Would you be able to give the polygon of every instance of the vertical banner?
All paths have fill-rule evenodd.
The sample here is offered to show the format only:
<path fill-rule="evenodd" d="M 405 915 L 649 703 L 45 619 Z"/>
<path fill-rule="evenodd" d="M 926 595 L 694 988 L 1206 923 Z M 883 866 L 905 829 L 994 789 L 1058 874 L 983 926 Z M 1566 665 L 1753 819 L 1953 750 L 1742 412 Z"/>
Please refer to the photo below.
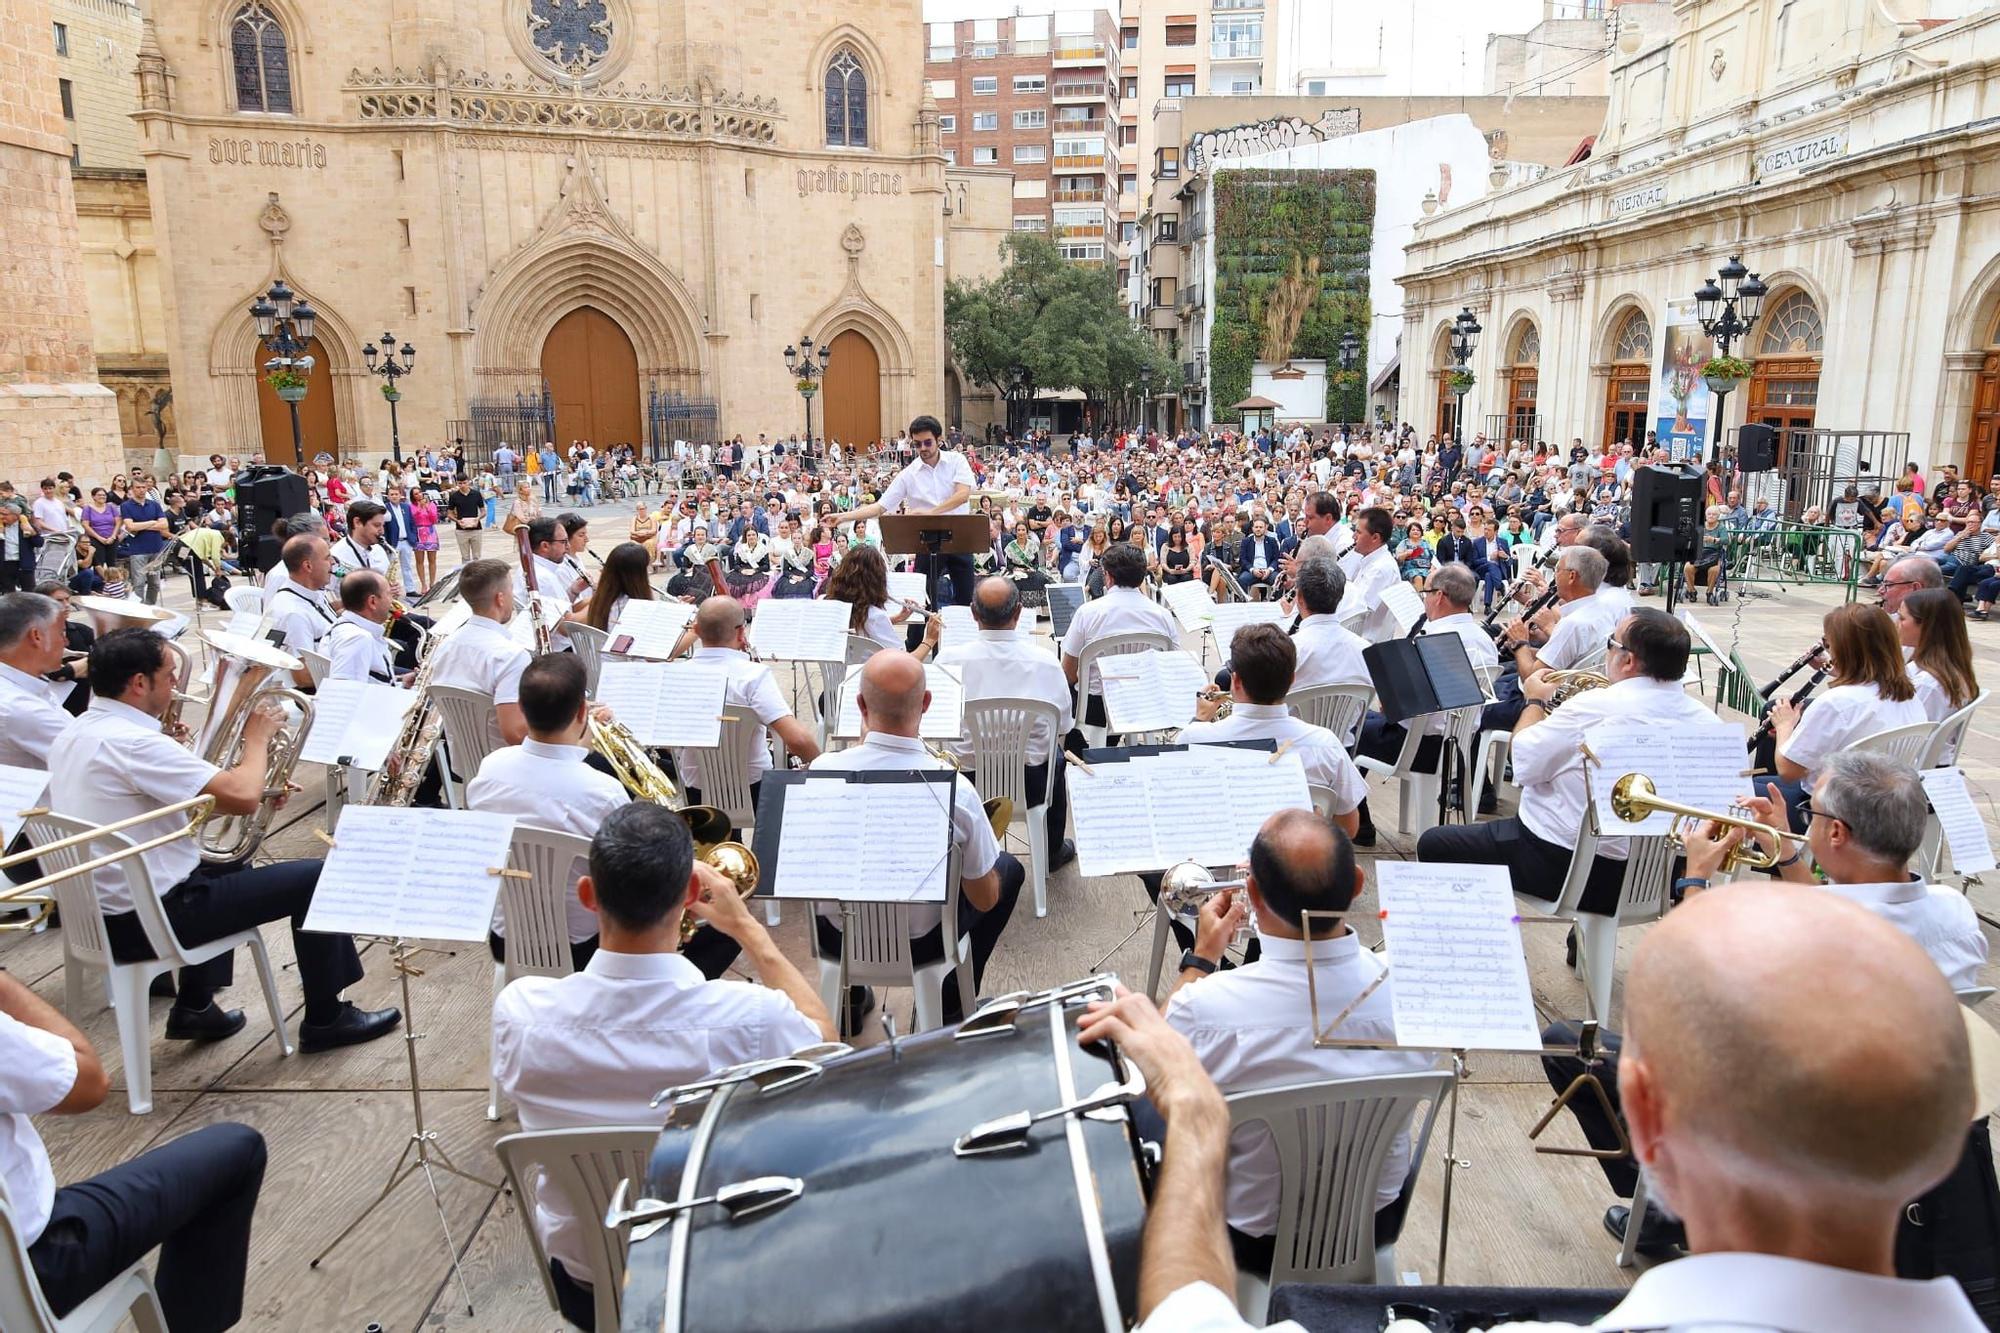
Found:
<path fill-rule="evenodd" d="M 1660 361 L 1655 372 L 1653 411 L 1655 437 L 1675 461 L 1700 460 L 1705 452 L 1713 396 L 1700 375 L 1701 366 L 1714 354 L 1711 339 L 1702 332 L 1693 301 L 1668 302 L 1659 344 Z"/>

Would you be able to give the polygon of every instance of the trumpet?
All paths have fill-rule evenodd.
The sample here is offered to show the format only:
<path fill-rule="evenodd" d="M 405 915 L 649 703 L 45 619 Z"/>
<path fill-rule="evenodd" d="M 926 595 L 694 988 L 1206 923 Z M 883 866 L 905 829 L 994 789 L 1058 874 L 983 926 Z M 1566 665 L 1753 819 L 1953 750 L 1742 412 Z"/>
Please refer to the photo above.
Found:
<path fill-rule="evenodd" d="M 1577 670 L 1548 670 L 1543 677 L 1555 687 L 1554 692 L 1544 706 L 1546 712 L 1553 712 L 1569 699 L 1582 692 L 1607 687 L 1610 683 L 1607 676 L 1599 673 Z"/>
<path fill-rule="evenodd" d="M 0 924 L 0 933 L 35 931 L 51 914 L 54 903 L 52 887 L 71 878 L 89 875 L 100 869 L 200 832 L 214 810 L 214 797 L 204 795 L 46 842 L 0 858 L 0 870 L 42 858 L 59 867 L 25 884 L 0 887 L 0 904 L 32 909 L 27 920 Z M 74 865 L 61 865 L 74 858 L 61 854 L 85 847 L 102 836 L 184 811 L 190 812 L 185 823 L 170 831 Z M 51 813 L 43 808 L 26 812 L 30 819 Z"/>
<path fill-rule="evenodd" d="M 1207 899 L 1218 893 L 1247 887 L 1247 880 L 1243 878 L 1219 880 L 1209 868 L 1193 861 L 1183 861 L 1169 868 L 1162 877 L 1159 895 L 1159 908 L 1176 917 L 1195 916 Z"/>
<path fill-rule="evenodd" d="M 1742 866 L 1758 869 L 1771 869 L 1777 864 L 1783 840 L 1792 836 L 1741 815 L 1709 812 L 1665 800 L 1659 796 L 1651 779 L 1642 773 L 1629 773 L 1615 783 L 1611 797 L 1612 808 L 1618 819 L 1635 824 L 1655 812 L 1672 814 L 1676 817 L 1668 835 L 1670 844 L 1683 848 L 1685 827 L 1689 821 L 1706 821 L 1741 828 L 1746 836 L 1726 854 L 1720 868 L 1727 875 Z M 1769 849 L 1759 846 L 1751 840 L 1753 834 L 1769 839 Z"/>
<path fill-rule="evenodd" d="M 1229 693 L 1212 686 L 1200 694 L 1200 699 L 1217 702 L 1219 706 L 1213 719 L 1219 721 L 1229 718 L 1233 711 L 1233 699 Z"/>

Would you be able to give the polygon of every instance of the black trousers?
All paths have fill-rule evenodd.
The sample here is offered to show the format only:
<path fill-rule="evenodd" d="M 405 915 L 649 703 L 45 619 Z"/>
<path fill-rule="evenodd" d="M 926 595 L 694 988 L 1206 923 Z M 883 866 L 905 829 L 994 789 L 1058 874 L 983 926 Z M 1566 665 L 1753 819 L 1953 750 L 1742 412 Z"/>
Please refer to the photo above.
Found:
<path fill-rule="evenodd" d="M 940 591 L 939 604 L 970 605 L 975 581 L 974 558 L 968 554 L 946 554 L 936 557 L 939 577 L 949 579 L 948 599 Z M 915 555 L 913 569 L 929 579 L 932 572 L 933 558 L 927 551 Z"/>
<path fill-rule="evenodd" d="M 1552 902 L 1559 900 L 1574 849 L 1547 842 L 1526 828 L 1517 816 L 1466 825 L 1441 825 L 1427 830 L 1418 838 L 1418 861 L 1502 865 L 1508 867 L 1513 892 Z M 1594 860 L 1578 909 L 1607 916 L 1616 908 L 1625 863 L 1598 855 Z"/>
<path fill-rule="evenodd" d="M 251 1224 L 267 1161 L 263 1136 L 247 1125 L 224 1123 L 202 1128 L 95 1176 L 57 1190 L 48 1224 L 27 1253 L 47 1300 L 60 1318 L 158 1245 L 162 1249 L 153 1275 L 166 1323 L 173 1333 L 216 1333 L 236 1325 L 241 1317 Z"/>
<path fill-rule="evenodd" d="M 960 938 L 969 938 L 975 997 L 991 955 L 1015 907 L 1025 880 L 1025 866 L 1008 852 L 1002 851 L 996 864 L 1000 881 L 999 897 L 993 909 L 981 911 L 967 900 L 960 901 L 957 924 Z M 912 940 L 911 952 L 914 963 L 920 967 L 945 958 L 941 924 Z M 819 951 L 825 956 L 838 956 L 843 935 L 838 924 L 814 912 L 814 924 Z M 943 979 L 943 1021 L 952 1024 L 963 1019 L 955 969 Z"/>
<path fill-rule="evenodd" d="M 302 930 L 324 862 L 298 859 L 250 869 L 237 865 L 204 866 L 161 896 L 165 913 L 180 939 L 187 944 L 205 943 L 262 924 L 289 918 L 306 1004 L 305 1022 L 328 1022 L 337 1009 L 341 990 L 361 979 L 363 971 L 351 936 Z M 177 1006 L 190 1010 L 205 1008 L 215 990 L 228 986 L 233 978 L 234 951 L 180 971 Z M 128 912 L 105 917 L 107 937 L 114 957 L 124 963 L 156 958 L 136 913 Z"/>

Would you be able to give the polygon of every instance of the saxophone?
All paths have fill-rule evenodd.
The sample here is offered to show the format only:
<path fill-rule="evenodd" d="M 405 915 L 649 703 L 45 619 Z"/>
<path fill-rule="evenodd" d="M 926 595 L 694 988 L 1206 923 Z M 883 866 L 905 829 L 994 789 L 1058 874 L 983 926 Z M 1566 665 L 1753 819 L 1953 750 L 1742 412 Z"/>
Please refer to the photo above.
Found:
<path fill-rule="evenodd" d="M 407 807 L 413 802 L 426 768 L 443 734 L 443 714 L 430 697 L 428 689 L 440 640 L 433 637 L 408 687 L 418 694 L 418 700 L 408 715 L 390 751 L 390 758 L 372 779 L 363 799 L 364 805 Z"/>

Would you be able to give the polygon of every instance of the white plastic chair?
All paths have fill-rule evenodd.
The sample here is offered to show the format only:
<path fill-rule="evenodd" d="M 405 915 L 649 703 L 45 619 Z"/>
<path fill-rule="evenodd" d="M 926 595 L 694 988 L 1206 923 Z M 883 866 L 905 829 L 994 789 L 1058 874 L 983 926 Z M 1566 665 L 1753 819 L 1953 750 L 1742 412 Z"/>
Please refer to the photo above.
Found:
<path fill-rule="evenodd" d="M 576 1229 L 577 1241 L 584 1248 L 595 1305 L 595 1328 L 602 1333 L 615 1333 L 620 1326 L 622 1289 L 629 1243 L 629 1226 L 609 1230 L 600 1224 L 620 1182 L 629 1182 L 628 1196 L 637 1197 L 645 1181 L 651 1153 L 661 1134 L 658 1125 L 553 1129 L 509 1134 L 494 1145 L 506 1174 L 551 1310 L 559 1309 L 547 1252 L 534 1226 L 536 1197 L 553 1193 L 561 1198 L 568 1212 L 583 1223 Z"/>
<path fill-rule="evenodd" d="M 969 937 L 960 938 L 956 926 L 962 890 L 959 851 L 954 845 L 946 868 L 947 896 L 942 908 L 941 957 L 922 966 L 914 962 L 908 905 L 891 903 L 814 901 L 812 910 L 830 905 L 840 913 L 841 953 L 832 957 L 820 952 L 817 925 L 809 926 L 807 935 L 818 963 L 821 998 L 844 1029 L 843 969 L 847 986 L 881 985 L 911 988 L 915 993 L 914 1033 L 937 1028 L 943 1021 L 943 977 L 955 970 L 962 1014 L 971 1015 L 976 1000 Z M 840 1039 L 853 1035 L 841 1030 Z"/>
<path fill-rule="evenodd" d="M 1385 1161 L 1421 1104 L 1428 1101 L 1432 1109 L 1417 1137 L 1404 1190 L 1413 1190 L 1423 1162 L 1436 1110 L 1453 1081 L 1450 1070 L 1375 1077 L 1328 1080 L 1229 1095 L 1232 1128 L 1260 1123 L 1268 1127 L 1280 1164 L 1280 1197 L 1273 1263 L 1268 1279 L 1239 1271 L 1237 1286 L 1238 1311 L 1254 1326 L 1264 1324 L 1271 1288 L 1286 1282 L 1390 1284 L 1394 1282 L 1394 1245 L 1378 1247 L 1374 1233 L 1377 1187 Z"/>
<path fill-rule="evenodd" d="M 1470 760 L 1470 777 L 1466 810 L 1468 820 L 1477 820 L 1487 784 L 1491 781 L 1496 791 L 1511 784 L 1505 780 L 1506 767 L 1511 750 L 1512 731 L 1488 730 L 1477 732 Z M 1474 665 L 1488 703 L 1497 702 L 1497 683 L 1504 669 L 1503 664 L 1497 663 L 1491 665 Z"/>
<path fill-rule="evenodd" d="M 1365 775 L 1385 774 L 1399 783 L 1399 829 L 1412 839 L 1437 823 L 1437 804 L 1443 759 L 1442 748 L 1454 745 L 1468 755 L 1483 705 L 1472 705 L 1444 711 L 1446 725 L 1436 770 L 1425 774 L 1414 767 L 1428 721 L 1439 714 L 1421 714 L 1405 720 L 1406 738 L 1394 762 L 1387 763 L 1361 754 L 1355 762 Z"/>
<path fill-rule="evenodd" d="M 1037 918 L 1047 915 L 1047 875 L 1052 850 L 1047 846 L 1046 815 L 1055 784 L 1054 765 L 1063 762 L 1058 708 L 1044 700 L 1016 697 L 993 697 L 964 703 L 965 735 L 972 751 L 968 768 L 977 775 L 977 789 L 985 799 L 1004 797 L 1011 800 L 1016 819 L 1024 821 L 1029 847 L 1028 871 Z M 1026 791 L 1029 743 L 1039 733 L 1049 737 L 1051 769 L 1041 804 L 1029 806 Z"/>
<path fill-rule="evenodd" d="M 594 697 L 600 675 L 602 659 L 609 641 L 609 635 L 606 631 L 583 625 L 571 625 L 565 631 L 574 652 L 585 667 L 587 675 L 586 692 Z"/>
<path fill-rule="evenodd" d="M 692 783 L 700 790 L 702 803 L 719 808 L 729 815 L 733 826 L 747 830 L 756 820 L 749 789 L 753 781 L 751 760 L 759 723 L 745 706 L 731 706 L 735 709 L 721 723 L 717 747 L 686 748 L 680 752 L 683 773 L 693 766 L 696 780 Z"/>
<path fill-rule="evenodd" d="M 1992 986 L 1975 986 L 1956 991 L 1955 994 L 1960 1003 L 1967 1008 L 1975 1008 L 1996 993 L 1996 988 Z"/>
<path fill-rule="evenodd" d="M 0 1328 L 10 1333 L 112 1333 L 128 1315 L 141 1333 L 167 1333 L 166 1322 L 151 1280 L 142 1262 L 133 1264 L 61 1318 L 56 1317 L 47 1302 L 31 1264 L 16 1210 L 7 1193 L 4 1182 L 0 1182 Z"/>
<path fill-rule="evenodd" d="M 1107 727 L 1086 724 L 1082 721 L 1086 717 L 1092 668 L 1099 658 L 1151 650 L 1172 651 L 1178 647 L 1176 637 L 1167 633 L 1151 631 L 1135 631 L 1103 637 L 1085 646 L 1079 655 L 1074 713 L 1090 747 L 1100 747 L 1106 743 Z"/>
<path fill-rule="evenodd" d="M 264 593 L 261 587 L 249 584 L 234 584 L 223 593 L 224 604 L 233 612 L 253 611 L 261 614 L 264 608 Z"/>
<path fill-rule="evenodd" d="M 497 747 L 494 701 L 491 697 L 471 689 L 432 684 L 427 691 L 438 709 L 443 722 L 445 785 L 448 802 L 453 808 L 464 808 L 458 782 L 470 782 L 489 753 Z"/>
<path fill-rule="evenodd" d="M 1335 683 L 1297 689 L 1288 694 L 1285 701 L 1292 713 L 1303 721 L 1330 730 L 1351 753 L 1356 743 L 1361 725 L 1374 696 L 1373 685 L 1365 683 Z"/>
<path fill-rule="evenodd" d="M 1847 748 L 1853 751 L 1886 755 L 1916 765 L 1937 728 L 1942 725 L 1924 721 L 1887 729 L 1851 743 Z"/>
<path fill-rule="evenodd" d="M 518 823 L 510 841 L 508 868 L 527 872 L 532 878 L 526 881 L 507 876 L 501 878 L 500 907 L 504 928 L 506 962 L 493 964 L 492 993 L 495 1000 L 506 985 L 523 976 L 562 977 L 574 972 L 567 913 L 576 862 L 588 859 L 590 839 Z M 489 1103 L 486 1114 L 489 1122 L 500 1119 L 500 1095 L 492 1068 L 491 1030 L 489 1025 Z"/>
<path fill-rule="evenodd" d="M 1560 897 L 1554 906 L 1539 909 L 1574 922 L 1579 938 L 1576 970 L 1585 983 L 1591 1004 L 1590 1015 L 1608 1027 L 1611 1023 L 1611 1003 L 1619 929 L 1656 921 L 1667 911 L 1674 852 L 1665 834 L 1631 836 L 1615 910 L 1607 916 L 1579 909 L 1600 840 L 1594 803 L 1586 811 Z"/>
<path fill-rule="evenodd" d="M 1937 723 L 1915 761 L 1918 770 L 1948 766 L 1954 763 L 1974 715 L 1992 696 L 1991 690 L 1981 692 L 1968 704 Z"/>
<path fill-rule="evenodd" d="M 142 859 L 132 855 L 109 870 L 122 875 L 155 959 L 126 963 L 113 958 L 104 927 L 103 916 L 90 875 L 71 875 L 53 887 L 62 918 L 65 959 L 65 1008 L 72 1021 L 80 1021 L 87 1010 L 83 981 L 85 968 L 99 968 L 118 1033 L 132 1114 L 146 1114 L 153 1108 L 149 988 L 156 975 L 203 963 L 244 946 L 249 949 L 260 980 L 273 1028 L 284 1056 L 295 1053 L 262 934 L 254 927 L 199 945 L 183 945 L 172 927 Z M 101 833 L 86 843 L 40 854 L 38 859 L 44 874 L 72 870 L 91 859 L 131 846 L 134 841 L 119 833 Z M 30 844 L 39 847 L 71 835 L 92 832 L 96 826 L 55 812 L 29 818 L 26 828 Z"/>
<path fill-rule="evenodd" d="M 874 654 L 883 650 L 883 645 L 870 636 L 851 633 L 846 634 L 845 665 L 851 667 L 865 664 Z"/>

